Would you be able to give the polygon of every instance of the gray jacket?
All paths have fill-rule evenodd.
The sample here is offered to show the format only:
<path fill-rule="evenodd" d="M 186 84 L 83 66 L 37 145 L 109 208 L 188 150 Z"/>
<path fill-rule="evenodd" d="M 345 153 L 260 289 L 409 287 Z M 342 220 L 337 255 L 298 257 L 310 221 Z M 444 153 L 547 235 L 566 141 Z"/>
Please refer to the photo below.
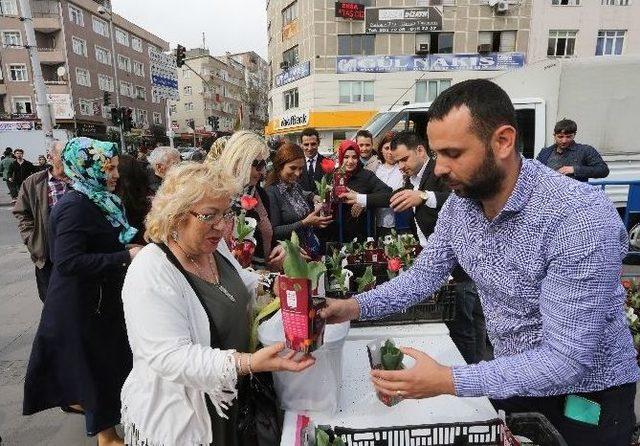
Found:
<path fill-rule="evenodd" d="M 48 240 L 49 242 L 48 231 L 49 210 L 48 207 L 48 171 L 44 170 L 28 177 L 22 184 L 13 212 L 18 221 L 18 228 L 22 239 L 31 255 L 31 259 L 38 268 L 42 268 L 49 257 Z"/>

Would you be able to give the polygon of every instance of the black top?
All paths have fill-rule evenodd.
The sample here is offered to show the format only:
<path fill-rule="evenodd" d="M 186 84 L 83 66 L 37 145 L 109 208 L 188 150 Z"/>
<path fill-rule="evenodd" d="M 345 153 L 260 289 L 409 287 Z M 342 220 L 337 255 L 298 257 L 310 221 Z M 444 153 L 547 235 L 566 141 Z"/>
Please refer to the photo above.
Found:
<path fill-rule="evenodd" d="M 291 205 L 289 199 L 284 196 L 277 183 L 271 185 L 266 188 L 269 206 L 269 215 L 273 229 L 273 238 L 280 241 L 290 239 L 292 232 L 301 227 L 301 221 L 306 215 L 301 218 L 299 214 Z M 304 204 L 308 209 L 308 214 L 313 210 L 313 195 L 309 192 L 299 191 L 300 195 L 305 202 Z M 292 187 L 299 186 L 295 183 Z"/>
<path fill-rule="evenodd" d="M 302 173 L 299 179 L 299 184 L 302 186 L 303 190 L 317 194 L 317 188 L 314 181 L 320 181 L 324 175 L 324 173 L 321 167 L 321 161 L 326 158 L 318 153 L 316 158 L 316 162 L 314 168 L 314 174 L 312 179 L 309 175 L 307 158 L 304 159 L 305 163 Z"/>

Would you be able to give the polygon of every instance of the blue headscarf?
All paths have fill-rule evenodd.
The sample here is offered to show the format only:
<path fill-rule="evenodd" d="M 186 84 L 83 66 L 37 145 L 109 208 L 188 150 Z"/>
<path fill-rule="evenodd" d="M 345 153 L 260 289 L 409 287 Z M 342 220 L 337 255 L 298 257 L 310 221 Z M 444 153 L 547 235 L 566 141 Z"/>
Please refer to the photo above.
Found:
<path fill-rule="evenodd" d="M 107 182 L 106 165 L 114 157 L 119 156 L 120 152 L 116 143 L 99 141 L 84 137 L 78 137 L 68 141 L 62 153 L 65 174 L 71 179 L 72 183 L 71 187 L 86 196 L 99 207 L 113 227 L 121 227 L 119 237 L 120 243 L 127 244 L 139 230 L 129 225 L 121 199 L 107 190 Z"/>

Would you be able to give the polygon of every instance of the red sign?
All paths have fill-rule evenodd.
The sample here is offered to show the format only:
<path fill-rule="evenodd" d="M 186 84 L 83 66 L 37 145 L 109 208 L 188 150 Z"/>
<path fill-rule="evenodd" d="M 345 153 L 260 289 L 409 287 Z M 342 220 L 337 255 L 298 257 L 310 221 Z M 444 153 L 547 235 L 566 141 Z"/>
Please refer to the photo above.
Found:
<path fill-rule="evenodd" d="M 365 6 L 361 4 L 346 2 L 335 2 L 335 16 L 347 19 L 354 20 L 364 20 L 365 16 Z"/>

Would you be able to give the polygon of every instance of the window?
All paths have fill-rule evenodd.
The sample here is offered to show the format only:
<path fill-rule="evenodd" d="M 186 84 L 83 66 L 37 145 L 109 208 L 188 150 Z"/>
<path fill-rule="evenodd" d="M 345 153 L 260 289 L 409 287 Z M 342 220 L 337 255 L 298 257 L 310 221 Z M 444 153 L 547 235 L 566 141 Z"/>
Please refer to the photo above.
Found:
<path fill-rule="evenodd" d="M 580 4 L 580 0 L 552 0 L 552 5 L 565 6 L 579 6 Z"/>
<path fill-rule="evenodd" d="M 134 97 L 133 85 L 132 84 L 127 82 L 121 81 L 120 84 L 120 95 L 128 97 Z"/>
<path fill-rule="evenodd" d="M 434 79 L 436 80 L 420 81 L 416 83 L 416 102 L 430 102 L 434 100 L 441 92 L 445 90 L 451 86 L 451 79 Z"/>
<path fill-rule="evenodd" d="M 570 57 L 574 55 L 577 30 L 549 30 L 548 48 L 547 55 L 551 57 Z"/>
<path fill-rule="evenodd" d="M 289 67 L 291 67 L 298 64 L 299 63 L 298 46 L 296 45 L 283 53 L 283 62 L 287 62 Z"/>
<path fill-rule="evenodd" d="M 156 90 L 152 88 L 151 94 L 152 98 L 152 103 L 160 103 L 160 99 L 158 95 Z"/>
<path fill-rule="evenodd" d="M 374 81 L 339 81 L 339 102 L 342 103 L 370 102 L 374 101 Z"/>
<path fill-rule="evenodd" d="M 188 96 L 192 95 L 192 87 L 190 86 L 185 86 L 183 90 L 185 95 Z"/>
<path fill-rule="evenodd" d="M 9 64 L 9 79 L 13 81 L 28 81 L 28 75 L 27 68 L 26 64 Z"/>
<path fill-rule="evenodd" d="M 185 111 L 192 111 L 194 110 L 193 103 L 191 102 L 187 102 L 189 103 L 185 103 Z"/>
<path fill-rule="evenodd" d="M 90 73 L 87 69 L 77 67 L 76 70 L 76 82 L 79 86 L 80 85 L 88 87 L 91 87 Z"/>
<path fill-rule="evenodd" d="M 117 58 L 118 60 L 118 68 L 125 71 L 130 72 L 132 71 L 131 61 L 129 58 L 122 55 L 118 54 Z"/>
<path fill-rule="evenodd" d="M 98 83 L 100 90 L 105 91 L 114 92 L 114 86 L 113 79 L 109 76 L 102 74 L 98 74 Z"/>
<path fill-rule="evenodd" d="M 480 31 L 478 41 L 479 45 L 491 46 L 490 52 L 511 52 L 515 51 L 516 43 L 516 31 Z"/>
<path fill-rule="evenodd" d="M 600 30 L 598 33 L 596 49 L 596 55 L 621 55 L 623 49 L 624 39 L 626 31 L 624 30 Z"/>
<path fill-rule="evenodd" d="M 30 114 L 34 112 L 32 106 L 31 97 L 12 97 L 12 112 L 20 114 Z"/>
<path fill-rule="evenodd" d="M 0 15 L 18 15 L 16 0 L 0 0 Z"/>
<path fill-rule="evenodd" d="M 146 100 L 146 90 L 144 87 L 140 86 L 135 86 L 135 95 L 136 99 Z"/>
<path fill-rule="evenodd" d="M 95 56 L 97 61 L 103 64 L 111 66 L 112 65 L 111 56 L 111 52 L 108 50 L 104 48 L 97 46 L 95 46 Z"/>
<path fill-rule="evenodd" d="M 444 54 L 453 52 L 453 32 L 437 32 L 439 33 L 416 34 L 416 48 L 421 43 L 429 43 L 429 52 L 435 54 Z"/>
<path fill-rule="evenodd" d="M 147 111 L 145 110 L 137 109 L 136 112 L 136 123 L 140 125 L 148 125 L 148 118 Z"/>
<path fill-rule="evenodd" d="M 359 34 L 355 34 L 353 35 L 338 35 L 338 55 L 371 55 L 375 54 L 375 35 Z"/>
<path fill-rule="evenodd" d="M 141 62 L 133 60 L 133 71 L 135 75 L 139 76 L 144 77 L 144 64 Z"/>
<path fill-rule="evenodd" d="M 84 99 L 79 99 L 79 103 L 80 113 L 82 115 L 88 116 L 92 116 L 94 115 L 93 110 L 93 105 L 91 101 Z"/>
<path fill-rule="evenodd" d="M 97 33 L 105 37 L 109 37 L 109 28 L 107 22 L 94 16 L 92 17 L 93 29 L 96 33 Z"/>
<path fill-rule="evenodd" d="M 129 45 L 129 34 L 126 32 L 118 28 L 115 28 L 115 35 L 116 41 L 120 44 L 128 47 Z"/>
<path fill-rule="evenodd" d="M 631 0 L 601 0 L 601 5 L 612 6 L 629 6 L 631 2 L 629 1 Z"/>
<path fill-rule="evenodd" d="M 293 88 L 295 89 L 288 90 L 283 93 L 283 97 L 284 107 L 285 110 L 298 107 L 299 105 L 299 97 L 298 88 Z"/>
<path fill-rule="evenodd" d="M 11 47 L 22 46 L 22 39 L 20 31 L 2 31 L 2 43 L 4 47 Z"/>
<path fill-rule="evenodd" d="M 143 52 L 143 48 L 142 41 L 140 38 L 133 36 L 131 36 L 131 46 L 134 50 L 139 52 Z"/>
<path fill-rule="evenodd" d="M 298 18 L 298 8 L 297 1 L 292 2 L 294 3 L 289 4 L 286 8 L 282 10 L 282 25 L 283 27 Z"/>
<path fill-rule="evenodd" d="M 111 107 L 107 106 L 108 107 L 102 106 L 101 109 L 102 114 L 101 112 L 103 118 L 111 120 Z"/>
<path fill-rule="evenodd" d="M 153 124 L 158 125 L 159 125 L 162 123 L 161 114 L 157 112 L 154 112 L 153 115 Z"/>
<path fill-rule="evenodd" d="M 177 104 L 171 104 L 170 107 L 170 114 L 176 114 L 177 112 Z"/>
<path fill-rule="evenodd" d="M 87 45 L 85 40 L 73 36 L 72 39 L 72 44 L 73 52 L 77 55 L 83 56 L 86 57 L 88 56 L 87 51 Z"/>
<path fill-rule="evenodd" d="M 84 26 L 83 11 L 80 9 L 74 6 L 70 5 L 68 5 L 69 16 L 69 20 L 74 23 L 80 26 Z"/>

